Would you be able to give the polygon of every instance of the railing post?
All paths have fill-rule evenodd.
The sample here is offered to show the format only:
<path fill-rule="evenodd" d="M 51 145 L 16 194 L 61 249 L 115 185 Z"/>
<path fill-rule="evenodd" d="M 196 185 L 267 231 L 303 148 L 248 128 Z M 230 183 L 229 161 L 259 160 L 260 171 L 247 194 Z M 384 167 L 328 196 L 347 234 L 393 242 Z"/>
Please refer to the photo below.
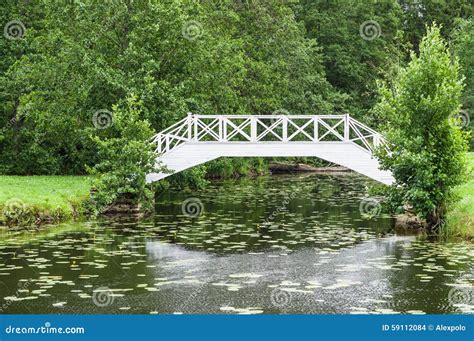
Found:
<path fill-rule="evenodd" d="M 373 137 L 373 144 L 375 148 L 379 147 L 380 143 L 380 135 L 378 134 L 374 134 Z"/>
<path fill-rule="evenodd" d="M 162 151 L 162 135 L 160 134 L 158 134 L 158 151 L 161 155 Z"/>
<path fill-rule="evenodd" d="M 227 142 L 227 118 L 225 117 L 223 117 L 223 124 L 222 122 L 223 126 L 222 125 L 223 132 L 223 141 Z"/>
<path fill-rule="evenodd" d="M 187 115 L 187 136 L 188 140 L 191 140 L 192 138 L 192 128 L 193 114 L 190 112 L 188 112 Z"/>
<path fill-rule="evenodd" d="M 223 117 L 221 116 L 219 116 L 218 120 L 219 136 L 219 142 L 222 142 L 223 140 Z"/>
<path fill-rule="evenodd" d="M 251 136 L 251 142 L 256 142 L 257 140 L 257 118 L 255 117 L 251 117 L 251 133 L 250 138 Z"/>
<path fill-rule="evenodd" d="M 320 142 L 318 141 L 319 137 L 319 126 L 318 128 L 319 120 L 319 116 L 314 116 L 313 121 L 314 121 L 313 132 L 314 142 Z"/>
<path fill-rule="evenodd" d="M 288 142 L 288 118 L 285 116 L 280 117 L 282 118 L 282 138 L 283 142 Z"/>
<path fill-rule="evenodd" d="M 345 114 L 344 117 L 344 140 L 345 142 L 349 141 L 349 132 L 350 124 L 349 119 L 349 114 Z"/>
<path fill-rule="evenodd" d="M 194 132 L 193 139 L 194 141 L 198 141 L 198 121 L 197 123 L 198 118 L 197 115 L 193 115 L 193 120 Z"/>

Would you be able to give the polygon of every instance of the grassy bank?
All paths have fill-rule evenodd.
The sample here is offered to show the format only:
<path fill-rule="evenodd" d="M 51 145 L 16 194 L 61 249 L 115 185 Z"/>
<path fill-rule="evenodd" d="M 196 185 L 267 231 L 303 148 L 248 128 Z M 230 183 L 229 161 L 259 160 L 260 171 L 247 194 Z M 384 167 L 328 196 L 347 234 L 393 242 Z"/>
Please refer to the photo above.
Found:
<path fill-rule="evenodd" d="M 80 209 L 83 202 L 88 198 L 90 189 L 90 178 L 83 176 L 0 176 L 0 223 L 11 225 L 29 225 L 34 223 L 38 224 L 64 221 L 80 215 Z"/>
<path fill-rule="evenodd" d="M 460 201 L 448 212 L 448 224 L 446 229 L 444 232 L 447 237 L 459 237 L 466 239 L 474 240 L 474 152 L 468 153 L 469 181 L 456 189 L 456 194 L 460 197 Z"/>

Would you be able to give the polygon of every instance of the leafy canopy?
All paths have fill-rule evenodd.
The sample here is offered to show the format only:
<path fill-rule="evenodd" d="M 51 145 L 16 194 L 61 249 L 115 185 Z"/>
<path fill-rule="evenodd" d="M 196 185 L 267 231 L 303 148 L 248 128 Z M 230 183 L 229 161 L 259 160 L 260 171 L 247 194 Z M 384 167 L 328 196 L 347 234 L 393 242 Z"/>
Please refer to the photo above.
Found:
<path fill-rule="evenodd" d="M 467 148 L 466 137 L 456 118 L 459 112 L 463 84 L 459 74 L 459 64 L 456 58 L 452 58 L 442 37 L 438 26 L 433 25 L 427 32 L 421 43 L 419 56 L 412 54 L 410 62 L 406 68 L 401 70 L 391 88 L 384 84 L 379 89 L 381 98 L 374 111 L 386 120 L 387 137 L 391 144 L 391 152 L 380 151 L 379 155 L 382 167 L 392 171 L 396 181 L 389 189 L 388 197 L 389 203 L 393 210 L 399 209 L 406 204 L 411 205 L 418 214 L 427 218 L 430 227 L 440 226 L 446 211 L 446 206 L 452 197 L 452 189 L 463 181 L 464 162 L 465 152 Z"/>
<path fill-rule="evenodd" d="M 130 196 L 138 202 L 146 204 L 152 202 L 153 193 L 146 183 L 146 174 L 156 171 L 155 161 L 157 157 L 151 139 L 153 132 L 148 121 L 140 119 L 142 103 L 134 96 L 130 96 L 123 104 L 114 106 L 112 115 L 109 119 L 111 126 L 105 129 L 113 130 L 112 137 L 102 136 L 93 136 L 94 140 L 97 144 L 100 161 L 89 171 L 95 176 L 94 185 L 97 191 L 92 197 L 93 204 L 91 208 L 100 210 L 112 203 L 118 198 L 124 195 Z"/>

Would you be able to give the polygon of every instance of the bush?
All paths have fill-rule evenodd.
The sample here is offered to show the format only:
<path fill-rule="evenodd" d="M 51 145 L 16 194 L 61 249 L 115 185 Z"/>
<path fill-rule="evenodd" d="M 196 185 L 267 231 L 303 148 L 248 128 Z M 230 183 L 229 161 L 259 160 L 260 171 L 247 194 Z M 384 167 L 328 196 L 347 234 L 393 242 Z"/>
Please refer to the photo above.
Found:
<path fill-rule="evenodd" d="M 395 179 L 394 184 L 388 189 L 388 202 L 393 210 L 402 209 L 405 204 L 412 206 L 419 215 L 427 220 L 429 229 L 433 230 L 439 228 L 444 222 L 448 204 L 453 200 L 453 189 L 464 180 L 465 164 L 464 160 L 467 147 L 467 139 L 456 118 L 459 114 L 461 93 L 463 86 L 459 71 L 458 59 L 452 59 L 445 42 L 441 37 L 439 27 L 434 25 L 421 42 L 419 56 L 413 54 L 409 65 L 399 74 L 391 88 L 385 86 L 381 86 L 381 100 L 375 110 L 387 121 L 387 137 L 391 144 L 391 152 L 379 151 L 379 157 L 383 168 L 391 171 Z"/>
<path fill-rule="evenodd" d="M 89 210 L 94 210 L 99 213 L 122 196 L 132 198 L 138 203 L 144 204 L 146 209 L 150 209 L 153 197 L 151 186 L 146 184 L 146 174 L 160 170 L 155 167 L 156 154 L 151 139 L 153 132 L 148 121 L 140 118 L 142 103 L 132 94 L 124 103 L 114 106 L 112 115 L 109 119 L 112 124 L 104 133 L 105 137 L 96 136 L 92 137 L 98 146 L 100 162 L 90 170 L 91 174 L 96 176 L 94 183 L 95 190 L 89 203 Z"/>

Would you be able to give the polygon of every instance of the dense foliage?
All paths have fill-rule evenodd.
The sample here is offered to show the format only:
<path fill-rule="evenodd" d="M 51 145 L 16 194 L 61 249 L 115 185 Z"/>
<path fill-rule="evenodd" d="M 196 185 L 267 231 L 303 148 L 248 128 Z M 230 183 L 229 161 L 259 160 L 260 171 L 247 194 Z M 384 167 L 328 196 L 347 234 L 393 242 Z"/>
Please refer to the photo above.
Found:
<path fill-rule="evenodd" d="M 119 197 L 126 196 L 133 201 L 143 204 L 152 203 L 153 193 L 146 183 L 146 174 L 151 173 L 157 170 L 155 163 L 156 157 L 151 139 L 153 132 L 148 122 L 140 118 L 142 103 L 132 96 L 120 105 L 115 105 L 112 112 L 103 112 L 100 117 L 96 117 L 96 124 L 101 124 L 102 130 L 113 130 L 113 134 L 108 132 L 103 136 L 92 136 L 98 147 L 98 155 L 100 160 L 90 172 L 94 175 L 94 192 L 91 198 L 91 209 L 102 212 Z"/>
<path fill-rule="evenodd" d="M 360 119 L 367 119 L 367 111 L 375 104 L 376 84 L 377 79 L 389 77 L 396 67 L 403 62 L 403 56 L 405 51 L 401 23 L 404 14 L 396 0 L 389 0 L 380 2 L 370 1 L 324 1 L 302 0 L 297 7 L 298 16 L 304 23 L 309 37 L 315 38 L 323 50 L 323 60 L 328 81 L 336 88 L 348 96 L 347 106 L 352 115 Z"/>
<path fill-rule="evenodd" d="M 403 12 L 402 26 L 406 40 L 415 51 L 418 52 L 420 43 L 426 32 L 426 25 L 436 22 L 439 26 L 444 37 L 449 37 L 456 28 L 458 24 L 458 20 L 470 18 L 474 15 L 474 7 L 471 0 L 425 0 L 421 1 L 407 0 L 398 0 Z"/>
<path fill-rule="evenodd" d="M 295 113 L 312 112 L 331 113 L 343 98 L 325 80 L 320 51 L 315 40 L 304 38 L 304 28 L 295 19 L 291 9 L 286 5 L 271 1 L 259 2 L 248 6 L 231 2 L 197 4 L 191 1 L 139 2 L 123 0 L 114 4 L 90 2 L 65 5 L 21 3 L 28 8 L 34 7 L 39 16 L 34 18 L 15 13 L 16 6 L 1 15 L 6 23 L 10 17 L 22 19 L 26 27 L 24 38 L 16 40 L 2 39 L 7 56 L 2 79 L 2 125 L 7 125 L 12 118 L 16 118 L 10 128 L 3 131 L 0 146 L 2 157 L 0 172 L 19 174 L 83 174 L 86 165 L 92 166 L 99 161 L 97 145 L 89 138 L 93 114 L 99 110 L 109 110 L 133 92 L 143 103 L 141 115 L 156 130 L 162 129 L 182 117 L 188 110 L 197 113 L 249 113 L 262 114 L 285 108 Z"/>
<path fill-rule="evenodd" d="M 392 206 L 401 207 L 406 204 L 412 206 L 416 212 L 426 218 L 430 228 L 435 229 L 441 225 L 446 214 L 446 206 L 451 198 L 454 187 L 462 183 L 464 172 L 464 160 L 467 143 L 465 134 L 460 126 L 458 116 L 463 85 L 459 73 L 459 64 L 456 58 L 452 59 L 445 43 L 441 37 L 439 27 L 433 26 L 420 44 L 419 56 L 413 53 L 410 62 L 406 68 L 402 69 L 391 86 L 381 85 L 381 101 L 375 109 L 387 121 L 387 137 L 390 143 L 390 153 L 383 149 L 380 153 L 383 168 L 391 170 L 396 181 L 389 189 L 389 202 Z"/>
<path fill-rule="evenodd" d="M 91 135 L 93 114 L 99 110 L 109 110 L 133 93 L 142 103 L 141 118 L 147 120 L 154 130 L 160 130 L 181 118 L 189 111 L 196 113 L 268 114 L 283 109 L 293 113 L 325 113 L 350 112 L 367 121 L 374 120 L 367 112 L 375 102 L 376 79 L 390 79 L 399 65 L 403 65 L 408 45 L 416 48 L 424 30 L 423 25 L 436 21 L 444 24 L 445 34 L 450 36 L 468 77 L 468 92 L 472 92 L 472 23 L 469 19 L 474 7 L 467 1 L 417 1 L 416 6 L 409 1 L 281 1 L 193 1 L 189 0 L 147 1 L 118 0 L 112 1 L 82 1 L 66 2 L 60 6 L 51 1 L 3 1 L 0 16 L 3 26 L 17 19 L 25 28 L 12 39 L 5 36 L 0 39 L 1 58 L 0 65 L 0 174 L 83 174 L 99 161 L 99 150 Z M 208 168 L 226 174 L 248 162 L 245 168 L 252 169 L 251 160 L 228 161 Z M 472 95 L 466 95 L 466 107 L 471 108 Z M 376 22 L 376 26 L 369 26 L 361 31 L 364 22 Z"/>
<path fill-rule="evenodd" d="M 451 33 L 451 37 L 453 49 L 460 62 L 461 70 L 465 77 L 465 88 L 462 97 L 462 109 L 460 114 L 461 124 L 466 131 L 473 131 L 474 123 L 474 117 L 473 113 L 474 105 L 474 58 L 473 54 L 474 48 L 474 19 L 465 20 L 460 18 L 456 22 L 456 28 Z M 471 134 L 470 150 L 474 150 L 474 134 Z"/>
<path fill-rule="evenodd" d="M 134 191 L 140 196 L 146 195 L 141 178 L 131 188 L 123 181 L 138 172 L 149 168 L 146 138 L 184 117 L 188 111 L 199 114 L 268 114 L 283 110 L 295 114 L 350 113 L 375 127 L 387 120 L 387 113 L 394 113 L 390 120 L 407 119 L 409 113 L 390 109 L 382 116 L 371 111 L 377 100 L 377 81 L 393 81 L 411 90 L 419 87 L 410 81 L 428 85 L 420 90 L 431 94 L 428 82 L 442 81 L 445 77 L 412 78 L 397 72 L 409 62 L 409 49 L 417 53 L 426 25 L 441 24 L 440 34 L 449 41 L 450 58 L 458 55 L 466 86 L 461 98 L 464 120 L 469 123 L 473 105 L 473 22 L 474 4 L 468 0 L 385 0 L 381 1 L 245 0 L 196 1 L 190 0 L 140 1 L 132 0 L 78 0 L 59 3 L 52 1 L 4 0 L 0 8 L 3 35 L 0 44 L 0 174 L 86 174 L 90 170 L 103 175 L 97 187 L 110 189 L 100 201 L 109 202 L 114 192 Z M 241 174 L 265 172 L 265 163 L 258 159 L 226 159 L 215 161 L 172 177 L 179 184 L 203 185 L 206 177 L 229 177 Z M 446 115 L 454 114 L 461 89 L 455 88 L 446 103 L 433 103 L 440 106 L 440 136 L 452 131 L 445 124 Z M 97 127 L 97 115 L 101 113 L 113 113 L 112 127 Z M 424 199 L 421 209 L 424 213 L 446 198 Z M 417 152 L 427 141 L 412 140 L 413 146 L 400 146 Z M 458 148 L 457 138 L 447 136 L 443 149 L 452 142 Z M 440 184 L 433 178 L 428 181 L 425 192 Z M 422 126 L 414 125 L 404 133 L 409 134 Z M 447 189 L 458 180 L 443 182 Z M 139 148 L 144 148 L 144 159 L 139 158 Z M 444 159 L 431 159 L 433 167 Z M 407 106 L 414 115 L 420 108 Z M 132 137 L 133 129 L 145 129 Z M 415 58 L 410 68 L 423 61 Z M 433 156 L 415 154 L 415 159 Z M 409 200 L 419 200 L 417 191 Z M 115 164 L 132 167 L 114 169 Z M 437 169 L 425 169 L 425 173 L 437 172 Z M 134 168 L 133 162 L 138 162 L 140 169 Z M 128 152 L 121 156 L 120 147 Z"/>

